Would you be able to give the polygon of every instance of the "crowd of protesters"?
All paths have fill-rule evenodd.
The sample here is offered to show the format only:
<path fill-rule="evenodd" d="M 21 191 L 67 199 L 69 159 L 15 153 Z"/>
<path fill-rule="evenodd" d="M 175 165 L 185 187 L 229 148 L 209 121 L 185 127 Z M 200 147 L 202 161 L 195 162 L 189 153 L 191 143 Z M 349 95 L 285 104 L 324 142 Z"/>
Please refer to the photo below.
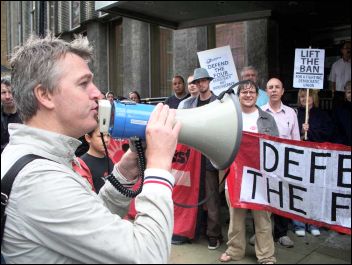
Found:
<path fill-rule="evenodd" d="M 20 136 L 27 134 L 33 136 L 37 145 L 45 145 L 39 153 L 48 157 L 43 169 L 56 168 L 52 173 L 54 177 L 64 177 L 69 184 L 61 187 L 53 179 L 49 180 L 52 192 L 64 199 L 67 207 L 75 203 L 74 199 L 86 198 L 85 203 L 93 203 L 84 207 L 86 211 L 93 213 L 91 217 L 79 211 L 70 214 L 46 193 L 43 198 L 33 197 L 33 201 L 46 200 L 47 214 L 37 209 L 32 209 L 37 216 L 31 216 L 30 207 L 25 215 L 43 229 L 28 229 L 28 239 L 25 234 L 19 235 L 15 223 L 19 222 L 26 228 L 26 222 L 10 215 L 17 210 L 9 203 L 9 225 L 5 231 L 2 250 L 9 261 L 20 262 L 40 261 L 44 263 L 57 261 L 84 262 L 108 262 L 155 261 L 155 254 L 144 249 L 152 248 L 158 254 L 161 262 L 165 262 L 170 252 L 170 243 L 182 244 L 191 240 L 172 234 L 172 220 L 171 193 L 157 184 L 142 193 L 136 203 L 142 210 L 135 221 L 135 228 L 111 212 L 122 214 L 129 203 L 123 200 L 124 205 L 113 205 L 114 197 L 104 177 L 112 173 L 118 176 L 126 186 L 131 186 L 135 181 L 135 158 L 129 150 L 119 163 L 114 166 L 110 158 L 106 156 L 94 118 L 88 113 L 77 113 L 76 118 L 85 115 L 86 123 L 65 123 L 71 115 L 69 111 L 72 106 L 65 104 L 67 116 L 54 114 L 60 110 L 56 108 L 65 97 L 54 93 L 56 89 L 44 87 L 45 82 L 38 82 L 32 87 L 25 87 L 36 99 L 36 110 L 30 110 L 17 93 L 17 100 L 20 112 L 14 103 L 10 78 L 1 78 L 1 152 L 5 151 L 1 158 L 7 170 L 16 158 L 15 152 L 23 153 L 16 144 Z M 341 48 L 342 58 L 333 66 L 330 78 L 335 96 L 339 97 L 329 112 L 320 109 L 318 91 L 312 90 L 308 96 L 306 90 L 299 89 L 296 108 L 290 108 L 282 100 L 285 89 L 281 80 L 276 77 L 270 77 L 264 89 L 258 86 L 258 72 L 254 66 L 245 66 L 240 73 L 241 80 L 250 80 L 249 85 L 241 85 L 236 92 L 242 109 L 243 131 L 264 133 L 287 139 L 317 142 L 332 142 L 351 146 L 351 101 L 350 42 L 345 42 Z M 174 94 L 166 99 L 165 104 L 169 107 L 158 106 L 148 130 L 151 134 L 156 135 L 158 140 L 147 138 L 149 165 L 148 177 L 170 188 L 167 183 L 173 183 L 171 173 L 171 159 L 180 125 L 174 122 L 174 113 L 168 109 L 183 109 L 200 107 L 214 101 L 216 97 L 210 89 L 212 78 L 205 68 L 196 68 L 188 76 L 186 84 L 182 75 L 174 75 L 172 82 L 172 89 Z M 293 247 L 295 242 L 286 234 L 291 224 L 297 236 L 305 236 L 306 230 L 316 237 L 320 235 L 319 228 L 279 216 L 266 211 L 252 211 L 255 235 L 251 238 L 259 264 L 276 264 L 274 241 L 286 247 Z M 45 41 L 31 40 L 36 45 L 45 45 L 55 50 L 55 45 L 61 45 L 66 48 L 61 58 L 43 54 L 54 64 L 76 65 L 84 74 L 78 81 L 91 90 L 87 97 L 84 91 L 80 96 L 86 98 L 86 102 L 98 100 L 104 97 L 112 102 L 116 99 L 127 99 L 141 104 L 141 96 L 137 90 L 130 91 L 126 97 L 115 97 L 113 92 L 109 91 L 104 95 L 93 85 L 91 73 L 84 60 L 90 57 L 90 48 L 81 39 L 83 49 L 79 53 L 74 46 L 66 46 L 63 41 L 47 37 Z M 203 155 L 201 165 L 201 177 L 202 183 L 200 194 L 216 194 L 206 204 L 205 221 L 200 218 L 198 225 L 206 225 L 205 234 L 208 239 L 208 250 L 218 249 L 223 241 L 221 229 L 219 182 L 219 171 L 213 167 L 209 160 Z M 218 259 L 223 262 L 242 259 L 245 254 L 245 222 L 247 210 L 231 208 L 228 203 L 230 216 L 227 249 Z M 82 248 L 74 248 L 75 243 L 79 238 L 80 231 L 75 231 L 76 239 L 69 235 L 73 228 L 68 227 L 69 223 L 85 225 L 87 230 L 81 232 Z M 128 248 L 120 252 L 121 245 L 111 243 L 120 241 L 122 245 L 126 241 L 131 246 L 136 244 L 140 246 L 141 259 L 132 257 Z M 54 215 L 68 223 L 65 231 L 41 222 L 41 218 L 47 218 L 55 224 Z M 83 234 L 88 232 L 106 234 L 106 239 L 101 236 L 100 247 L 91 252 L 97 240 L 89 241 Z M 73 172 L 69 178 L 64 176 L 68 170 L 73 168 L 89 182 L 90 187 L 78 180 Z M 26 81 L 26 77 L 15 71 L 15 91 L 21 93 L 19 85 Z M 80 137 L 87 143 L 85 149 L 77 153 L 78 142 L 71 139 Z M 38 184 L 35 179 L 42 174 L 33 169 L 30 180 L 36 189 Z M 77 198 L 65 197 L 67 188 L 77 191 L 81 188 Z M 156 198 L 154 188 L 163 194 L 158 200 L 159 206 L 151 202 Z M 18 245 L 11 243 L 17 240 L 30 241 L 29 251 L 25 244 Z M 47 240 L 44 245 L 30 234 L 42 235 Z M 48 140 L 57 142 L 55 151 L 45 144 Z M 21 64 L 20 50 L 12 62 Z M 29 152 L 36 152 L 33 146 L 23 143 Z M 67 151 L 72 155 L 63 162 L 59 155 L 67 156 Z M 304 121 L 307 106 L 309 113 L 309 122 Z M 49 119 L 53 127 L 40 125 Z M 105 145 L 109 144 L 110 139 L 109 135 L 104 135 Z M 110 164 L 111 172 L 106 172 L 105 164 Z M 127 172 L 133 172 L 133 178 L 126 178 Z M 75 159 L 72 151 L 80 157 L 79 161 Z M 8 125 L 12 123 L 22 123 L 23 119 L 24 125 Z M 76 73 L 67 73 L 68 79 Z M 35 168 L 41 166 L 39 162 L 35 162 Z M 74 98 L 79 96 L 67 91 Z M 35 259 L 37 254 L 41 255 L 41 259 Z M 53 191 L 56 184 L 59 192 Z M 112 207 L 118 207 L 120 211 L 115 211 Z M 114 256 L 116 248 L 120 254 Z M 20 196 L 16 203 L 22 203 Z M 93 215 L 99 222 L 94 223 Z M 36 59 L 37 64 L 41 63 L 40 59 Z M 163 216 L 163 211 L 167 212 L 167 216 Z M 67 242 L 67 247 L 60 247 Z M 71 129 L 63 129 L 69 125 Z M 21 256 L 21 252 L 29 253 Z M 71 167 L 71 162 L 77 163 Z M 6 171 L 2 171 L 2 178 Z M 45 131 L 44 137 L 41 130 Z"/>

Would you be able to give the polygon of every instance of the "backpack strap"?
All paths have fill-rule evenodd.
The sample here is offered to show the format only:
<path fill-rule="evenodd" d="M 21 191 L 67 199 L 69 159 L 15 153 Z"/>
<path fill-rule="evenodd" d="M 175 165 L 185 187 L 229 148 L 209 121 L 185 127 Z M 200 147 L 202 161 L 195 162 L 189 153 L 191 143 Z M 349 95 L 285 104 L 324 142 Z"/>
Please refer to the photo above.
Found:
<path fill-rule="evenodd" d="M 5 209 L 8 203 L 13 183 L 15 179 L 18 174 L 22 169 L 25 166 L 32 161 L 36 159 L 48 159 L 34 154 L 33 154 L 29 154 L 22 157 L 18 160 L 15 163 L 8 171 L 5 175 L 1 180 L 1 244 L 2 242 L 5 225 L 6 220 Z"/>

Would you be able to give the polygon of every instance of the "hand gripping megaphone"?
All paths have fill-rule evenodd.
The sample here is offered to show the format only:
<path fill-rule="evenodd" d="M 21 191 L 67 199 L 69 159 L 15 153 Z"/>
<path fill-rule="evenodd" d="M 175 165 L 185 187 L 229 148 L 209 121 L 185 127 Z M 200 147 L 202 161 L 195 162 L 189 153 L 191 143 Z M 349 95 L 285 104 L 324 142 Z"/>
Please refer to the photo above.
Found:
<path fill-rule="evenodd" d="M 232 93 L 225 93 L 223 97 L 201 107 L 189 109 L 176 109 L 176 120 L 181 122 L 182 125 L 178 141 L 183 144 L 194 148 L 199 151 L 208 158 L 217 169 L 223 170 L 230 166 L 234 159 L 240 145 L 242 134 L 242 117 L 241 110 L 237 96 Z M 124 101 L 114 101 L 112 105 L 108 100 L 99 100 L 99 124 L 101 132 L 109 132 L 113 138 L 126 138 L 137 137 L 143 140 L 145 136 L 146 125 L 155 106 L 146 104 L 138 104 L 134 102 Z"/>

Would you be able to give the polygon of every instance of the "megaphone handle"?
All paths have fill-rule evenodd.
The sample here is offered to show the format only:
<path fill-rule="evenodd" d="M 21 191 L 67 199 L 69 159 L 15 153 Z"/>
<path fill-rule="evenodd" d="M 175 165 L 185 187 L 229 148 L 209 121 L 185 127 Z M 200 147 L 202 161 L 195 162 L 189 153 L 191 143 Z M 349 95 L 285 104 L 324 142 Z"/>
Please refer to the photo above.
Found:
<path fill-rule="evenodd" d="M 107 179 L 119 192 L 127 197 L 133 198 L 137 196 L 142 190 L 144 181 L 144 173 L 146 164 L 145 159 L 144 150 L 142 145 L 142 141 L 139 139 L 133 139 L 133 144 L 136 149 L 138 157 L 138 164 L 140 172 L 139 171 L 139 176 L 141 180 L 140 185 L 138 189 L 134 191 L 126 188 L 111 174 L 107 177 Z"/>
<path fill-rule="evenodd" d="M 145 140 L 141 140 L 140 138 L 136 137 L 130 137 L 129 140 L 129 147 L 132 152 L 137 152 L 138 155 L 138 151 L 136 145 L 137 142 L 141 143 L 142 147 L 142 149 L 143 153 L 140 154 L 141 156 L 144 155 L 144 150 L 146 148 L 146 144 Z"/>

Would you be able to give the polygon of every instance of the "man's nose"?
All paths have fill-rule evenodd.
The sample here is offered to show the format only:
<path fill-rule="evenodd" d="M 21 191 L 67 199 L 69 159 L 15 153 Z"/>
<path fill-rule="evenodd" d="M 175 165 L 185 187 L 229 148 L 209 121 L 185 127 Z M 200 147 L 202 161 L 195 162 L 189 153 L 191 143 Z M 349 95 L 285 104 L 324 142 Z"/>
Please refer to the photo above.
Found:
<path fill-rule="evenodd" d="M 92 92 L 91 96 L 94 98 L 99 99 L 101 95 L 101 91 L 99 90 L 97 86 L 93 85 L 94 86 Z"/>

